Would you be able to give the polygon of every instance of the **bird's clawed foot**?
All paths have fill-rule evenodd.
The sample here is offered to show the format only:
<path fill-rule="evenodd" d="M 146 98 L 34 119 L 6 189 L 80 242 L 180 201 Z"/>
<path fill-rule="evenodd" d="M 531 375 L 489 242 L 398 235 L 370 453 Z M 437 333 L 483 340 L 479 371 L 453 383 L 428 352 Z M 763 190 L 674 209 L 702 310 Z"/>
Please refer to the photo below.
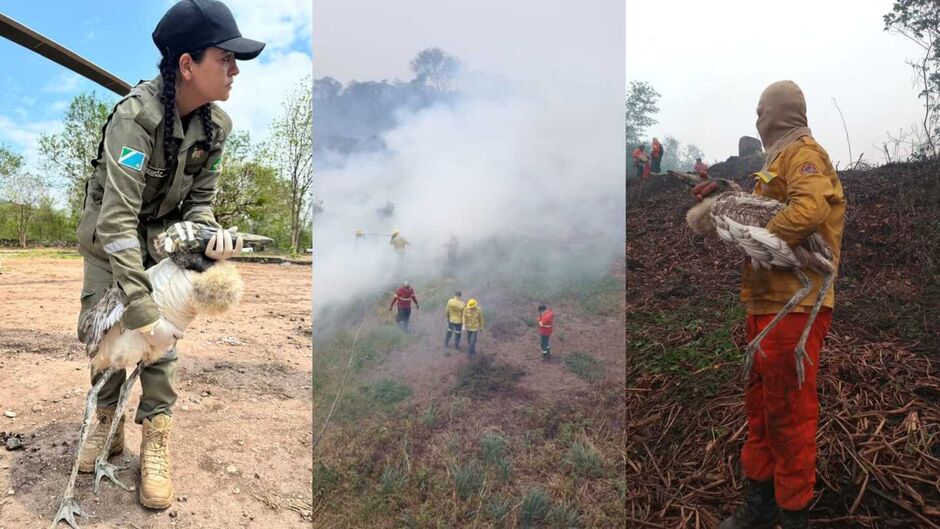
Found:
<path fill-rule="evenodd" d="M 50 527 L 50 529 L 56 529 L 60 521 L 67 523 L 72 529 L 80 529 L 78 524 L 75 519 L 75 516 L 91 517 L 90 515 L 79 506 L 72 497 L 64 497 L 55 518 Z"/>
<path fill-rule="evenodd" d="M 813 366 L 812 360 L 806 353 L 804 344 L 800 343 L 795 349 L 796 372 L 797 376 L 798 388 L 801 388 L 803 383 L 805 380 L 805 371 L 804 360 Z"/>
<path fill-rule="evenodd" d="M 106 477 L 116 485 L 126 491 L 132 490 L 116 478 L 114 474 L 115 471 L 125 469 L 128 467 L 120 467 L 109 463 L 100 457 L 95 462 L 96 474 L 94 489 L 95 494 L 97 494 L 100 482 L 103 477 Z"/>
<path fill-rule="evenodd" d="M 753 364 L 755 352 L 760 352 L 762 358 L 767 358 L 766 354 L 760 346 L 759 340 L 755 339 L 749 343 L 745 351 L 745 362 L 742 377 L 746 382 L 750 374 Z"/>

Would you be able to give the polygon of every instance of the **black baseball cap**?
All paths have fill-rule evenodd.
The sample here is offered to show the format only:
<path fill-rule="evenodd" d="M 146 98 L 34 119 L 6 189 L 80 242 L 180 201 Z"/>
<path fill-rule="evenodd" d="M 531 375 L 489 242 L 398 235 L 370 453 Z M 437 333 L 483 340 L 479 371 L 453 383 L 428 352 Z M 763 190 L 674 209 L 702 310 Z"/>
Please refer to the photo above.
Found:
<path fill-rule="evenodd" d="M 230 9 L 223 2 L 216 0 L 181 0 L 171 7 L 160 20 L 152 35 L 153 41 L 163 55 L 168 51 L 172 55 L 201 50 L 210 47 L 214 47 L 233 52 L 237 60 L 250 60 L 258 56 L 265 46 L 265 43 L 242 37 Z"/>

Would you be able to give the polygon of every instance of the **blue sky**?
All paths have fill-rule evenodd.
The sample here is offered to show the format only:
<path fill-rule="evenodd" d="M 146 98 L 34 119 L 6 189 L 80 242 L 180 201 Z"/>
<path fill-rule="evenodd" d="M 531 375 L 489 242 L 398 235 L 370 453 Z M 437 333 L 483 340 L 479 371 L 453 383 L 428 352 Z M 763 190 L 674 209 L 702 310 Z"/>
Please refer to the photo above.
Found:
<path fill-rule="evenodd" d="M 61 44 L 132 84 L 156 76 L 159 56 L 150 35 L 159 19 L 172 4 L 169 0 L 124 1 L 112 0 L 30 0 L 0 0 L 0 12 Z M 239 64 L 242 72 L 237 78 L 230 100 L 221 105 L 233 118 L 236 129 L 249 130 L 254 140 L 264 139 L 269 121 L 274 118 L 287 91 L 296 86 L 311 69 L 311 0 L 279 0 L 260 2 L 253 0 L 227 0 L 244 36 L 267 42 L 268 46 L 257 60 Z M 35 156 L 35 142 L 40 133 L 54 132 L 60 128 L 63 112 L 71 99 L 82 92 L 93 91 L 111 101 L 117 101 L 117 96 L 52 62 L 6 39 L 0 40 L 0 143 L 31 157 Z"/>

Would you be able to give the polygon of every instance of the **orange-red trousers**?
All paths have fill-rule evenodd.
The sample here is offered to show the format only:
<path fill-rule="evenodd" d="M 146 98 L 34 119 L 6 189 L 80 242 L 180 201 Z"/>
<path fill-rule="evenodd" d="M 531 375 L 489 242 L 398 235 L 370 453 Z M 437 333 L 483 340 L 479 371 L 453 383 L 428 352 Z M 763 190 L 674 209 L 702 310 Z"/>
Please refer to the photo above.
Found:
<path fill-rule="evenodd" d="M 806 346 L 806 352 L 813 364 L 804 361 L 805 379 L 802 388 L 798 388 L 794 352 L 809 314 L 797 313 L 786 315 L 763 340 L 761 346 L 767 357 L 763 358 L 760 352 L 755 353 L 754 362 L 745 393 L 745 405 L 748 423 L 748 436 L 742 452 L 742 463 L 745 475 L 750 479 L 760 481 L 774 480 L 777 505 L 788 510 L 799 510 L 805 507 L 812 498 L 815 481 L 816 434 L 819 410 L 816 385 L 820 350 L 831 323 L 832 313 L 827 310 L 819 313 L 812 327 Z M 747 339 L 751 340 L 773 319 L 772 315 L 747 315 Z"/>

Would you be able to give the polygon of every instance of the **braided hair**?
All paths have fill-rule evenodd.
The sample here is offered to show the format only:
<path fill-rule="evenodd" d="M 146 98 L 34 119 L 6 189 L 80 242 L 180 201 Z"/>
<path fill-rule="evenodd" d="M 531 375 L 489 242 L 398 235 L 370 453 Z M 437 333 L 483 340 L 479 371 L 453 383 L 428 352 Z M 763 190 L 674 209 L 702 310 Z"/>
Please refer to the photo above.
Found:
<path fill-rule="evenodd" d="M 164 157 L 168 164 L 175 165 L 176 157 L 180 142 L 173 135 L 173 125 L 176 112 L 176 81 L 179 59 L 182 54 L 173 54 L 168 50 L 164 50 L 158 67 L 163 81 L 163 91 L 161 98 L 164 108 L 164 141 L 163 145 Z M 211 142 L 214 129 L 211 119 L 209 104 L 208 103 L 195 110 L 199 116 L 207 138 Z M 195 62 L 200 63 L 205 55 L 205 49 L 189 53 Z"/>

